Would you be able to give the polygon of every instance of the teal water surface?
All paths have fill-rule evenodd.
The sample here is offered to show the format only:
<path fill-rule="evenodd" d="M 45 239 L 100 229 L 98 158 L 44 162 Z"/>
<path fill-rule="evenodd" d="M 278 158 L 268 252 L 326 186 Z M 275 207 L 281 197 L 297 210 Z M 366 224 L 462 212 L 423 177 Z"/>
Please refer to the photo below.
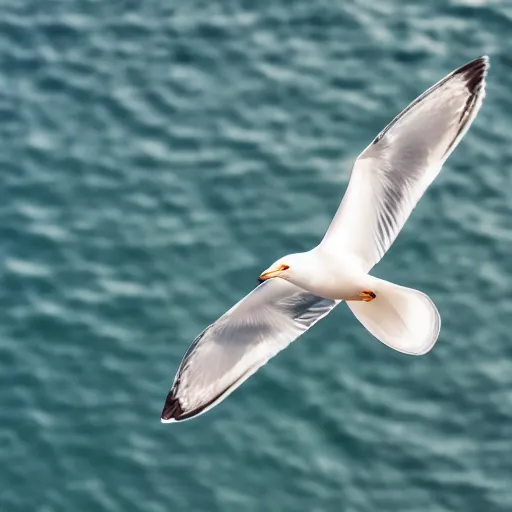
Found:
<path fill-rule="evenodd" d="M 319 512 L 512 511 L 512 3 L 478 0 L 408 2 L 399 0 L 200 1 L 0 0 L 0 386 L 0 512 L 314 511 Z M 454 68 L 484 53 L 491 57 L 487 99 L 476 121 L 374 274 L 430 294 L 444 319 L 438 344 L 426 357 L 407 357 L 379 344 L 342 305 L 272 361 L 213 411 L 184 424 L 161 425 L 159 414 L 183 353 L 196 335 L 255 286 L 258 273 L 283 254 L 309 249 L 321 239 L 344 191 L 352 161 L 387 122 L 419 94 Z"/>

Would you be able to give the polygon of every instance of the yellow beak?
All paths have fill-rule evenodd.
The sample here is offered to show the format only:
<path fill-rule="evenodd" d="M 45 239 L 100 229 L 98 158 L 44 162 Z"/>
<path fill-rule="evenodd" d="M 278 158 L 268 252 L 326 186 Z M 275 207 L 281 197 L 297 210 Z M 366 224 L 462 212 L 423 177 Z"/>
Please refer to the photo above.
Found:
<path fill-rule="evenodd" d="M 259 276 L 258 281 L 261 283 L 267 280 L 275 277 L 279 277 L 281 273 L 281 269 L 276 269 L 278 270 L 272 270 L 264 273 Z"/>

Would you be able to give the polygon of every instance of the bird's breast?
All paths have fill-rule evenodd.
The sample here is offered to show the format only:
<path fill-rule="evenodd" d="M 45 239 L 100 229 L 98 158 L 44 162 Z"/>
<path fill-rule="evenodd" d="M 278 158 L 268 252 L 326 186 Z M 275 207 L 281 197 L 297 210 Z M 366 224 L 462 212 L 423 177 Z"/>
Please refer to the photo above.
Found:
<path fill-rule="evenodd" d="M 371 277 L 362 270 L 358 262 L 354 262 L 348 258 L 341 258 L 337 261 L 333 261 L 326 258 L 319 266 L 318 264 L 315 278 L 311 284 L 311 289 L 307 290 L 322 297 L 334 300 L 361 300 L 360 295 L 362 291 L 368 288 Z"/>

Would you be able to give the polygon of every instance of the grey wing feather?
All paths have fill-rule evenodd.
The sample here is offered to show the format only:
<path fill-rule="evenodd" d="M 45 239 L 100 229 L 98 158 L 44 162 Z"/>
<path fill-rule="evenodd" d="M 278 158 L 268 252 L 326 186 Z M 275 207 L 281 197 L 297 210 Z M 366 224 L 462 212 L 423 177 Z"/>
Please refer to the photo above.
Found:
<path fill-rule="evenodd" d="M 471 125 L 479 110 L 485 95 L 485 79 L 489 66 L 488 57 L 481 57 L 457 69 L 428 90 L 413 102 L 388 125 L 361 154 L 355 162 L 349 184 L 342 202 L 320 246 L 325 250 L 332 252 L 348 251 L 360 258 L 365 271 L 369 271 L 384 255 L 396 238 L 421 196 L 439 173 L 443 164 Z"/>
<path fill-rule="evenodd" d="M 185 420 L 207 411 L 224 399 L 264 364 L 332 310 L 339 302 L 316 296 L 284 280 L 278 278 L 269 280 L 259 286 L 199 335 L 189 348 L 180 366 L 162 412 L 162 422 L 168 422 Z"/>

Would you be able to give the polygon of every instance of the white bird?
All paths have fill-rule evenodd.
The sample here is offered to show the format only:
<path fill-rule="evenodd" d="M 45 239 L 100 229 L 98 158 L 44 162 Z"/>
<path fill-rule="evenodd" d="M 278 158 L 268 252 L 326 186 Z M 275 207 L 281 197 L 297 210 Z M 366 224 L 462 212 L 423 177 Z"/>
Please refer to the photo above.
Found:
<path fill-rule="evenodd" d="M 367 330 L 383 343 L 396 350 L 407 354 L 420 355 L 429 351 L 436 342 L 440 329 L 440 316 L 433 302 L 424 293 L 373 277 L 368 273 L 389 249 L 422 195 L 439 173 L 443 164 L 465 134 L 480 109 L 485 93 L 485 79 L 489 65 L 489 58 L 485 56 L 468 63 L 448 75 L 416 99 L 385 128 L 359 156 L 355 162 L 344 198 L 321 243 L 309 252 L 289 255 L 281 258 L 260 275 L 261 284 L 199 335 L 185 354 L 163 408 L 161 422 L 172 422 L 189 419 L 207 411 L 223 400 L 270 359 L 329 313 L 343 300 Z"/>

